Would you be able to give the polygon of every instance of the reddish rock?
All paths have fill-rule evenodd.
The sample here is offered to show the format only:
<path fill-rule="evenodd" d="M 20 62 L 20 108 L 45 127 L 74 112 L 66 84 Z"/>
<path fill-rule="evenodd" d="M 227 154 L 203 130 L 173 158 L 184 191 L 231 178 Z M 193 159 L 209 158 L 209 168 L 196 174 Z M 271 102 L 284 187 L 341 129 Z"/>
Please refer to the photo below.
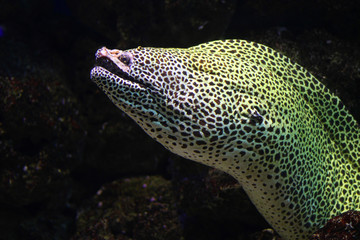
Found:
<path fill-rule="evenodd" d="M 360 212 L 356 211 L 349 211 L 335 217 L 327 222 L 325 226 L 317 231 L 310 240 L 356 240 L 360 239 Z"/>

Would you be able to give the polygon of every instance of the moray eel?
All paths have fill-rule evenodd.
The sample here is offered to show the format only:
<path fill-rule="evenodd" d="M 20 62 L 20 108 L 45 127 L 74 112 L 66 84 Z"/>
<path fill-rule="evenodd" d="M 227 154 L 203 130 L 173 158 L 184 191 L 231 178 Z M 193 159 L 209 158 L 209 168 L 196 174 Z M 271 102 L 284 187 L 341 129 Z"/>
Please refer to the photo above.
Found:
<path fill-rule="evenodd" d="M 306 239 L 330 218 L 348 210 L 360 210 L 360 129 L 358 124 L 345 108 L 338 97 L 334 96 L 327 88 L 305 69 L 285 56 L 264 45 L 243 40 L 219 40 L 184 49 L 176 48 L 149 48 L 141 47 L 124 51 L 102 47 L 96 54 L 96 65 L 91 71 L 91 78 L 107 95 L 115 105 L 127 114 L 153 138 L 171 151 L 188 159 L 222 170 L 237 179 L 259 211 L 283 239 L 292 240 Z"/>

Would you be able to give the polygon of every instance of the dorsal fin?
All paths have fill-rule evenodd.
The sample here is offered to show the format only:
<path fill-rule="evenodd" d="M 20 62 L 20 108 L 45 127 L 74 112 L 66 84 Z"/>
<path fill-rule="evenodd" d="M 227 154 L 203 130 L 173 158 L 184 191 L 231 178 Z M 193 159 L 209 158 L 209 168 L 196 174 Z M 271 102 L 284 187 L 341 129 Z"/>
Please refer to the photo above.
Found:
<path fill-rule="evenodd" d="M 298 64 L 292 61 L 287 57 L 276 51 L 264 45 L 244 40 L 219 40 L 188 48 L 194 51 L 200 51 L 214 53 L 221 55 L 231 56 L 249 61 L 264 66 L 282 78 L 294 87 L 310 105 L 322 123 L 324 127 L 328 132 L 331 138 L 341 151 L 344 157 L 350 161 L 358 169 L 360 169 L 360 129 L 359 125 L 354 118 L 348 111 L 337 96 L 333 94 L 319 81 L 309 72 Z"/>

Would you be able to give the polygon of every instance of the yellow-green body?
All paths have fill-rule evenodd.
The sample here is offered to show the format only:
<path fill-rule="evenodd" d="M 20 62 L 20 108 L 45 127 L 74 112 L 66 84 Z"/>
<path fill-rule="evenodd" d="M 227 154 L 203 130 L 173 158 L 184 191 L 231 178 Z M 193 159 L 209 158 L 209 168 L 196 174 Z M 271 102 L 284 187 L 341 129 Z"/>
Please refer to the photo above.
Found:
<path fill-rule="evenodd" d="M 185 49 L 140 48 L 123 51 L 103 48 L 97 51 L 97 58 L 101 63 L 91 71 L 91 77 L 116 105 L 130 116 L 151 136 L 173 152 L 192 160 L 223 170 L 238 180 L 260 212 L 282 237 L 290 240 L 305 239 L 332 217 L 348 210 L 360 210 L 360 164 L 360 131 L 358 125 L 339 100 L 306 70 L 283 55 L 263 45 L 243 40 L 227 40 L 211 42 Z"/>

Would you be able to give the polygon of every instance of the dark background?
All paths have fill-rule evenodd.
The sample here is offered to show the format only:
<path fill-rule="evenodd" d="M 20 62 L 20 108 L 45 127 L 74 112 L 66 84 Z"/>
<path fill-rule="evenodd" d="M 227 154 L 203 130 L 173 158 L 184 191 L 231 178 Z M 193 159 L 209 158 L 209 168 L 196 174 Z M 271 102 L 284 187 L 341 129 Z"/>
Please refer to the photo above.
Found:
<path fill-rule="evenodd" d="M 173 155 L 151 139 L 134 123 L 108 100 L 89 79 L 89 72 L 93 65 L 95 51 L 101 46 L 124 49 L 140 46 L 169 47 L 187 47 L 211 40 L 231 38 L 239 38 L 260 42 L 285 54 L 308 69 L 341 98 L 356 119 L 360 120 L 359 98 L 360 84 L 360 1 L 310 0 L 299 1 L 279 0 L 204 0 L 198 1 L 184 0 L 84 1 L 46 0 L 0 1 L 0 235 L 0 239 L 224 239 L 256 239 L 267 225 L 235 182 L 225 175 Z"/>

